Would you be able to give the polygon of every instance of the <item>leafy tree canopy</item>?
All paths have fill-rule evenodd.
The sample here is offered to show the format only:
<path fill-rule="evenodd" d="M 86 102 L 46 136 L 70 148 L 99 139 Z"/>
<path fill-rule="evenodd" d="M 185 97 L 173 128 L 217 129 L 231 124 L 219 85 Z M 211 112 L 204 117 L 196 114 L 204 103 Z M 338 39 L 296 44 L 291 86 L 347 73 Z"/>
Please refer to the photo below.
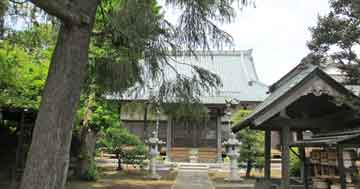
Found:
<path fill-rule="evenodd" d="M 81 105 L 78 112 L 76 128 L 74 129 L 78 130 L 82 129 L 82 126 L 86 126 L 85 129 L 90 129 L 96 133 L 101 132 L 109 128 L 120 128 L 120 120 L 117 109 L 116 105 L 106 101 L 100 98 L 94 98 L 93 94 L 90 94 L 90 97 L 86 96 L 82 96 Z"/>
<path fill-rule="evenodd" d="M 50 58 L 53 48 L 54 38 L 51 34 L 53 31 L 51 26 L 47 25 L 41 25 L 34 27 L 27 30 L 14 32 L 7 36 L 4 40 L 0 42 L 0 105 L 5 106 L 25 107 L 32 108 L 38 108 L 41 100 L 41 95 L 47 75 Z"/>

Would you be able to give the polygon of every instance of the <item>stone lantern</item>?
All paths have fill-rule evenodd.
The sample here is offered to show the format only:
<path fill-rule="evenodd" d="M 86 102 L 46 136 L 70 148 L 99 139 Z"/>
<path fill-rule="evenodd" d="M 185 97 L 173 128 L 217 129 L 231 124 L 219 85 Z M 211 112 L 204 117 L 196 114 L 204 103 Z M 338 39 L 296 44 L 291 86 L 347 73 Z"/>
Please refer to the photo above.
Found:
<path fill-rule="evenodd" d="M 157 134 L 158 133 L 154 131 L 153 133 L 152 131 L 152 135 L 146 143 L 147 143 L 149 147 L 150 163 L 150 170 L 151 174 L 149 177 L 152 179 L 160 179 L 161 177 L 161 176 L 157 174 L 156 169 L 156 158 L 159 154 L 159 145 L 165 144 L 166 143 L 158 139 Z"/>
<path fill-rule="evenodd" d="M 234 133 L 230 133 L 230 136 L 228 140 L 223 143 L 224 148 L 225 147 L 227 155 L 230 159 L 230 176 L 226 178 L 225 177 L 225 181 L 233 181 L 233 182 L 237 181 L 241 181 L 243 180 L 240 176 L 238 172 L 238 165 L 237 160 L 239 156 L 238 147 L 241 143 L 236 139 L 236 135 Z"/>

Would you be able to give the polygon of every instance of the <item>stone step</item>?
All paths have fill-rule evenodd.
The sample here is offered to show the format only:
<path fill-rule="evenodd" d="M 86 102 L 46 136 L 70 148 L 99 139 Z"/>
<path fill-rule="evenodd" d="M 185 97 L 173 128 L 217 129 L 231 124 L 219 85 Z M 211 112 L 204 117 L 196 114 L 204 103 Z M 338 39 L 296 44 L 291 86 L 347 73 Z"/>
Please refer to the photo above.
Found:
<path fill-rule="evenodd" d="M 271 163 L 281 163 L 282 160 L 278 158 L 272 158 L 271 161 Z"/>
<path fill-rule="evenodd" d="M 209 169 L 209 165 L 208 164 L 200 163 L 179 163 L 178 166 L 180 170 L 207 170 Z"/>
<path fill-rule="evenodd" d="M 180 163 L 177 165 L 184 167 L 190 167 L 188 166 L 193 167 L 209 167 L 209 164 L 203 163 Z"/>

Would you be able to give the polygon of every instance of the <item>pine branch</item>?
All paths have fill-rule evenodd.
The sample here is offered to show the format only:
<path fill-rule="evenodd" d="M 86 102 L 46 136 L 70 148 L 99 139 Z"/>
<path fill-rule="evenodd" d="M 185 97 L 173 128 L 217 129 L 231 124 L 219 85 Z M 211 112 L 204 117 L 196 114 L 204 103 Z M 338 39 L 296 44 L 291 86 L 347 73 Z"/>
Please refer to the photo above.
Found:
<path fill-rule="evenodd" d="M 45 11 L 49 14 L 54 16 L 58 18 L 64 22 L 70 24 L 78 25 L 83 24 L 89 24 L 90 20 L 89 16 L 84 14 L 82 14 L 74 9 L 69 1 L 59 0 L 30 0 L 32 3 Z"/>

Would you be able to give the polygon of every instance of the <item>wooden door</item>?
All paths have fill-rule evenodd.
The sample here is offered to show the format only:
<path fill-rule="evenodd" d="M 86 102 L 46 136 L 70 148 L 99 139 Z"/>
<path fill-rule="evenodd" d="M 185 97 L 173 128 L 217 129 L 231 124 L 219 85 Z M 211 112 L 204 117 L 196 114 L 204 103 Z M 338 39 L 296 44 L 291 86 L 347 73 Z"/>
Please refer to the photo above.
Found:
<path fill-rule="evenodd" d="M 194 128 L 190 121 L 186 120 L 184 121 L 174 121 L 172 126 L 173 146 L 174 147 L 184 147 L 191 148 L 196 146 L 194 139 L 195 139 L 194 133 Z"/>
<path fill-rule="evenodd" d="M 211 119 L 202 121 L 202 124 L 197 125 L 197 147 L 206 148 L 216 148 L 217 142 L 217 130 L 216 123 L 217 125 L 216 119 L 211 118 Z"/>

